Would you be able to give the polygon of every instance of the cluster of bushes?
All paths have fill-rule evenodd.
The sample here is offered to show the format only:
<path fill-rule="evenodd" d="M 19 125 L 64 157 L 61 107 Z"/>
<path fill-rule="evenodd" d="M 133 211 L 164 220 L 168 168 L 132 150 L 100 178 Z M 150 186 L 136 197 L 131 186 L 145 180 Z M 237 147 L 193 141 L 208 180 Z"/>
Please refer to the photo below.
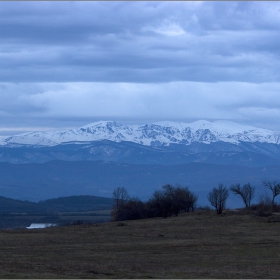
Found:
<path fill-rule="evenodd" d="M 143 202 L 137 198 L 129 198 L 126 188 L 118 188 L 114 190 L 113 195 L 115 202 L 111 214 L 113 220 L 115 221 L 132 220 L 156 217 L 169 217 L 173 215 L 178 216 L 179 213 L 193 211 L 195 210 L 198 197 L 187 188 L 180 185 L 172 186 L 174 185 L 167 184 L 162 187 L 162 190 L 155 191 L 152 196 L 147 202 Z M 257 204 L 251 205 L 252 200 L 255 194 L 255 188 L 249 183 L 242 185 L 238 184 L 232 185 L 229 189 L 221 184 L 217 188 L 213 188 L 209 193 L 207 197 L 211 206 L 215 208 L 217 214 L 222 214 L 226 207 L 226 202 L 229 196 L 229 191 L 241 198 L 246 209 L 254 211 L 261 216 L 274 212 L 279 212 L 280 208 L 275 201 L 276 196 L 280 195 L 280 184 L 275 181 L 264 181 L 263 185 L 270 190 L 272 195 L 271 199 L 268 195 L 261 195 Z"/>
<path fill-rule="evenodd" d="M 190 191 L 188 187 L 183 187 L 179 185 L 174 186 L 169 184 L 162 186 L 162 190 L 158 190 L 154 192 L 152 196 L 147 202 L 143 202 L 137 198 L 129 198 L 126 188 L 118 188 L 114 190 L 113 195 L 115 202 L 114 206 L 111 213 L 112 218 L 114 221 L 131 220 L 147 218 L 158 217 L 169 217 L 173 215 L 177 216 L 181 212 L 185 212 L 194 211 L 195 207 L 196 207 L 197 197 L 195 194 Z"/>

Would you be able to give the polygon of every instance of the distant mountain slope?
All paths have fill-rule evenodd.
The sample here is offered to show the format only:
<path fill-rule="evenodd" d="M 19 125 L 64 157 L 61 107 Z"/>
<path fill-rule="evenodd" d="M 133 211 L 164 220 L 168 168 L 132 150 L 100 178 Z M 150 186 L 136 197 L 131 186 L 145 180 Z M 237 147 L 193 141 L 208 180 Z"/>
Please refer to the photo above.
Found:
<path fill-rule="evenodd" d="M 110 162 L 84 161 L 73 162 L 61 161 L 52 161 L 41 164 L 20 164 L 0 163 L 0 195 L 22 200 L 37 201 L 58 197 L 78 195 L 91 195 L 111 198 L 113 190 L 117 187 L 126 187 L 131 196 L 135 196 L 141 199 L 148 199 L 155 190 L 159 189 L 165 184 L 169 183 L 174 184 L 179 183 L 183 185 L 189 185 L 192 191 L 199 194 L 199 204 L 208 204 L 207 195 L 210 189 L 217 186 L 221 183 L 229 185 L 236 183 L 245 183 L 249 182 L 263 191 L 262 180 L 276 180 L 280 181 L 280 166 L 254 167 L 248 167 L 232 165 L 225 165 L 198 163 L 193 163 L 178 165 L 147 165 Z M 235 199 L 234 195 L 231 199 Z"/>
<path fill-rule="evenodd" d="M 221 164 L 230 164 L 247 166 L 251 167 L 255 166 L 280 165 L 280 145 L 258 142 L 254 143 L 244 142 L 237 145 L 224 142 L 216 142 L 208 144 L 200 143 L 193 143 L 189 145 L 175 144 L 171 144 L 168 146 L 146 146 L 130 142 L 116 142 L 105 140 L 81 144 L 64 144 L 48 147 L 35 147 L 31 146 L 17 147 L 0 147 L 0 162 L 21 163 L 42 163 L 54 160 L 75 161 L 102 161 L 143 164 L 160 164 L 167 165 L 182 164 L 194 162 Z"/>
<path fill-rule="evenodd" d="M 112 206 L 114 202 L 115 201 L 111 198 L 101 197 L 97 196 L 83 195 L 76 195 L 78 196 L 61 197 L 40 201 L 38 202 L 38 206 L 43 207 L 46 209 L 53 211 L 62 212 L 82 211 L 105 210 L 112 209 Z"/>
<path fill-rule="evenodd" d="M 250 126 L 246 126 L 227 121 L 219 121 L 211 122 L 202 120 L 190 123 L 174 122 L 160 122 L 138 126 L 134 125 L 126 125 L 112 121 L 102 121 L 93 123 L 79 128 L 62 131 L 46 132 L 36 132 L 28 133 L 7 137 L 0 137 L 0 145 L 5 146 L 20 146 L 24 145 L 41 146 L 53 146 L 71 142 L 75 143 L 108 140 L 116 142 L 126 141 L 149 146 L 167 146 L 171 144 L 181 144 L 188 145 L 192 143 L 204 143 L 223 142 L 237 144 L 244 142 L 255 142 L 276 144 L 280 144 L 280 134 L 269 130 Z"/>

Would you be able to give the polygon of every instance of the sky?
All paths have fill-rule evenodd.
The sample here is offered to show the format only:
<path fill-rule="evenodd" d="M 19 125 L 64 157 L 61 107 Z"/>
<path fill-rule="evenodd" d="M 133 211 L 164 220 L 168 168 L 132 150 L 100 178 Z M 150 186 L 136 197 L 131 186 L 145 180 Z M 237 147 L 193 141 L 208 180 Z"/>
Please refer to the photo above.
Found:
<path fill-rule="evenodd" d="M 243 2 L 157 1 L 116 2 L 76 1 L 51 2 L 39 1 L 21 2 L 0 2 L 0 135 L 10 135 L 33 131 L 59 130 L 82 126 L 100 120 L 112 120 L 129 124 L 135 123 L 142 124 L 165 120 L 187 122 L 203 119 L 208 121 L 227 120 L 274 130 L 280 131 L 280 2 L 254 1 Z"/>

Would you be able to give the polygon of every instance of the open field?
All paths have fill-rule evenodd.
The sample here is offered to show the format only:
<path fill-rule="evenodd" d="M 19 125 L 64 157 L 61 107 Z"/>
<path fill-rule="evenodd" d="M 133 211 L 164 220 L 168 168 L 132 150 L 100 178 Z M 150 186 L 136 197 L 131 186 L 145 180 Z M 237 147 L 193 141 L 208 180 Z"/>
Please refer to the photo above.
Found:
<path fill-rule="evenodd" d="M 0 278 L 6 278 L 280 278 L 280 219 L 277 215 L 269 217 L 258 217 L 253 214 L 226 213 L 218 216 L 211 212 L 196 212 L 166 219 L 158 218 L 145 220 L 105 223 L 98 225 L 83 225 L 31 230 L 0 230 Z"/>

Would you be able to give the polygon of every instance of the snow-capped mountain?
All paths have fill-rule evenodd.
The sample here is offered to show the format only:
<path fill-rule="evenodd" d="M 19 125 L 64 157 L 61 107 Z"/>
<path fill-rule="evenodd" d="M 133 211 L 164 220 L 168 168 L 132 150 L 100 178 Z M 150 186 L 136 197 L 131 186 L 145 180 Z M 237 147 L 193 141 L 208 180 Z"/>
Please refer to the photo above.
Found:
<path fill-rule="evenodd" d="M 13 136 L 0 138 L 0 145 L 8 147 L 25 145 L 38 146 L 54 146 L 67 143 L 83 143 L 96 141 L 109 140 L 115 142 L 123 142 L 121 141 L 131 142 L 147 146 L 168 146 L 171 144 L 182 144 L 189 145 L 193 143 L 201 143 L 208 144 L 216 142 L 224 142 L 234 144 L 238 144 L 242 142 L 248 142 L 252 143 L 257 142 L 275 144 L 280 144 L 280 133 L 265 129 L 248 126 L 243 125 L 228 121 L 217 121 L 211 122 L 202 120 L 190 123 L 176 122 L 165 121 L 142 125 L 126 125 L 112 121 L 101 121 L 89 124 L 76 129 L 50 132 L 34 132 L 21 134 Z"/>

